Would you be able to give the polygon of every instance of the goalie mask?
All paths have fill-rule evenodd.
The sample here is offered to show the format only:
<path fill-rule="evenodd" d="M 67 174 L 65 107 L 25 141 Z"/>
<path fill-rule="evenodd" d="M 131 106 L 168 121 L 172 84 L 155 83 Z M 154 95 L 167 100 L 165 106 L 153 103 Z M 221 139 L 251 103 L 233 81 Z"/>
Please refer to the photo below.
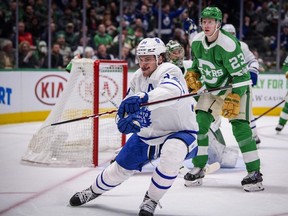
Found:
<path fill-rule="evenodd" d="M 158 58 L 162 53 L 166 53 L 166 47 L 162 40 L 158 38 L 154 37 L 156 38 L 146 38 L 141 41 L 140 42 L 137 47 L 136 53 L 137 57 L 140 56 L 149 55 L 153 55 L 156 57 L 157 65 L 158 63 Z"/>
<path fill-rule="evenodd" d="M 166 58 L 168 62 L 172 63 L 181 68 L 183 68 L 184 53 L 184 49 L 181 45 L 181 44 L 176 41 L 170 40 L 166 45 L 167 50 L 166 51 Z"/>
<path fill-rule="evenodd" d="M 236 35 L 236 31 L 235 27 L 231 24 L 226 24 L 221 28 L 224 30 L 234 35 L 235 37 Z"/>

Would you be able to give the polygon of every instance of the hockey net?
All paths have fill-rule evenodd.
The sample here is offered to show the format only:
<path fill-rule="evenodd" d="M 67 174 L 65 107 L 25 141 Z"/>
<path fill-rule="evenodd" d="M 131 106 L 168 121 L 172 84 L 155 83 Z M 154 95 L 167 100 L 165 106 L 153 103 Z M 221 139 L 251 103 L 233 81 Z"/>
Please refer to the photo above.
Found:
<path fill-rule="evenodd" d="M 22 158 L 22 162 L 37 165 L 60 166 L 76 167 L 83 166 L 97 166 L 99 162 L 99 152 L 115 151 L 115 149 L 120 148 L 125 142 L 125 136 L 118 132 L 115 122 L 115 113 L 98 118 L 87 118 L 83 120 L 77 121 L 51 126 L 51 124 L 110 111 L 116 109 L 112 103 L 120 104 L 126 93 L 127 87 L 128 66 L 126 61 L 93 60 L 89 59 L 74 59 L 72 62 L 72 70 L 68 81 L 56 104 L 39 130 L 33 136 L 29 144 L 26 152 Z M 101 94 L 105 91 L 106 97 Z"/>

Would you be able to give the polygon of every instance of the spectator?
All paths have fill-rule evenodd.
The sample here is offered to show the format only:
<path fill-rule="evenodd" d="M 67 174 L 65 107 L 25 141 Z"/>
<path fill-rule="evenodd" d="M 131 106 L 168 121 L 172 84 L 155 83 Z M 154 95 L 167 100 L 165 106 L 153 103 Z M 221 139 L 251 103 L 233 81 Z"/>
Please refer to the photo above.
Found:
<path fill-rule="evenodd" d="M 56 43 L 54 43 L 52 47 L 51 60 L 51 68 L 55 68 L 62 69 L 64 68 L 63 57 L 60 52 L 60 45 Z M 44 68 L 48 68 L 48 55 L 45 59 L 44 64 Z"/>
<path fill-rule="evenodd" d="M 6 40 L 3 40 L 0 46 L 1 47 L 0 54 L 0 68 L 9 69 L 11 69 L 15 67 L 15 51 L 13 49 L 13 44 L 11 40 L 10 40 L 4 39 Z"/>
<path fill-rule="evenodd" d="M 38 19 L 38 17 L 34 16 L 31 20 L 30 24 L 27 26 L 27 30 L 29 32 L 33 35 L 33 44 L 37 44 L 40 40 L 42 32 L 43 34 L 44 29 L 41 25 L 41 24 Z M 29 26 L 29 29 L 28 27 Z"/>
<path fill-rule="evenodd" d="M 107 34 L 106 32 L 106 28 L 104 24 L 100 24 L 98 27 L 98 31 L 94 37 L 93 40 L 93 44 L 94 48 L 96 48 L 97 49 L 100 44 L 102 44 L 106 46 L 107 48 L 112 45 L 112 43 L 113 39 L 112 39 L 111 35 Z"/>
<path fill-rule="evenodd" d="M 133 51 L 135 55 L 135 49 L 140 41 L 144 39 L 143 30 L 143 28 L 141 27 L 136 27 L 134 33 L 134 35 L 128 35 L 128 36 L 125 41 L 125 44 L 128 44 L 131 50 L 133 50 Z"/>
<path fill-rule="evenodd" d="M 93 59 L 93 60 L 97 59 L 96 55 L 95 54 L 94 49 L 91 47 L 86 47 L 85 50 L 83 57 L 86 58 Z"/>
<path fill-rule="evenodd" d="M 87 10 L 87 20 L 88 36 L 90 37 L 96 33 L 97 29 L 97 15 L 96 10 L 95 8 L 91 8 Z"/>
<path fill-rule="evenodd" d="M 71 58 L 72 51 L 71 49 L 66 42 L 65 34 L 61 33 L 58 33 L 56 42 L 60 47 L 60 53 L 62 57 L 63 55 L 63 64 L 66 65 L 70 62 Z"/>
<path fill-rule="evenodd" d="M 37 48 L 33 55 L 35 56 L 37 62 L 37 66 L 38 68 L 42 68 L 44 64 L 45 59 L 47 55 L 47 45 L 45 41 L 40 41 L 38 44 Z"/>
<path fill-rule="evenodd" d="M 25 41 L 22 41 L 19 46 L 19 67 L 22 68 L 36 68 L 37 66 L 37 61 L 34 55 L 33 56 L 34 51 L 32 50 L 31 50 L 29 42 Z"/>
<path fill-rule="evenodd" d="M 161 38 L 165 44 L 171 39 L 173 31 L 174 25 L 173 20 L 174 22 L 174 18 L 178 17 L 180 14 L 184 12 L 185 8 L 186 7 L 180 7 L 175 11 L 171 11 L 170 9 L 170 5 L 168 4 L 163 4 L 162 8 L 161 19 L 161 30 L 162 31 L 158 32 L 158 27 L 154 28 L 155 34 L 161 34 Z M 158 10 L 156 7 L 151 8 L 153 9 L 154 16 L 158 18 L 159 11 Z M 184 5 L 186 4 L 186 0 L 184 0 L 183 2 L 182 0 L 182 5 Z"/>
<path fill-rule="evenodd" d="M 52 11 L 52 19 L 55 21 L 57 21 L 61 19 L 64 15 L 63 9 L 62 11 L 61 9 L 56 2 L 52 1 L 51 7 Z M 45 10 L 47 10 L 46 7 Z M 47 18 L 47 15 L 46 16 Z"/>
<path fill-rule="evenodd" d="M 147 5 L 143 4 L 141 7 L 141 9 L 138 13 L 137 11 L 135 18 L 137 18 L 141 19 L 141 20 L 143 24 L 144 34 L 146 35 L 147 33 L 152 31 L 153 29 L 152 23 L 151 21 L 152 17 L 152 13 L 149 9 Z"/>
<path fill-rule="evenodd" d="M 26 32 L 25 29 L 25 23 L 23 22 L 19 22 L 18 25 L 18 30 L 19 34 L 18 39 L 19 44 L 24 41 L 28 42 L 31 47 L 31 48 L 35 48 L 34 44 L 33 43 L 33 37 L 31 33 L 30 32 Z"/>
<path fill-rule="evenodd" d="M 73 54 L 75 56 L 79 54 L 81 57 L 84 56 L 83 50 L 84 46 L 83 48 L 84 41 L 84 38 L 82 37 L 81 39 L 80 37 L 79 44 Z M 86 38 L 85 48 L 86 46 L 85 50 L 85 52 L 87 47 L 89 51 L 90 50 L 92 49 L 93 51 L 93 56 L 94 54 L 94 50 L 91 46 L 87 45 L 89 44 L 89 38 Z"/>
<path fill-rule="evenodd" d="M 33 5 L 26 5 L 25 10 L 25 12 L 23 16 L 23 22 L 25 23 L 27 31 L 29 29 L 31 28 L 27 27 L 32 23 L 32 19 L 36 16 L 34 14 L 34 10 L 32 6 Z"/>
<path fill-rule="evenodd" d="M 65 7 L 64 11 L 64 15 L 58 20 L 57 21 L 57 25 L 59 28 L 60 29 L 64 30 L 67 24 L 70 23 L 74 23 L 74 18 L 73 20 L 72 12 L 71 8 L 67 7 Z"/>
<path fill-rule="evenodd" d="M 75 50 L 77 46 L 78 33 L 76 33 L 74 32 L 74 28 L 75 28 L 73 23 L 68 23 L 65 28 L 65 33 L 64 31 L 65 36 L 65 40 L 67 44 L 71 49 L 71 50 Z"/>
<path fill-rule="evenodd" d="M 107 51 L 107 49 L 105 45 L 104 44 L 100 44 L 98 47 L 97 52 L 97 56 L 96 54 L 97 59 L 102 59 L 113 60 L 114 58 L 115 57 L 111 54 L 108 54 Z"/>
<path fill-rule="evenodd" d="M 4 9 L 0 8 L 0 38 L 5 38 L 10 39 L 12 38 L 13 28 L 14 23 L 12 23 L 10 19 L 9 21 L 7 18 L 7 13 Z"/>
<path fill-rule="evenodd" d="M 116 26 L 114 26 L 111 20 L 105 20 L 104 23 L 105 26 L 108 34 L 112 36 L 112 38 L 116 36 L 117 34 L 117 30 Z"/>
<path fill-rule="evenodd" d="M 52 43 L 55 43 L 57 38 L 57 27 L 56 23 L 52 22 L 51 22 L 50 26 L 51 32 L 51 37 Z M 48 37 L 49 33 L 48 30 L 48 26 L 44 31 L 41 36 L 41 40 L 44 40 L 47 44 L 48 42 Z"/>
<path fill-rule="evenodd" d="M 134 56 L 131 52 L 131 47 L 127 44 L 125 44 L 122 49 L 121 52 L 121 56 L 120 60 L 126 60 L 128 64 L 129 69 L 130 68 L 135 67 L 135 54 Z"/>
<path fill-rule="evenodd" d="M 190 52 L 190 46 L 188 42 L 185 37 L 185 34 L 183 30 L 179 28 L 175 28 L 174 31 L 173 35 L 173 39 L 171 40 L 174 40 L 178 42 L 183 47 L 185 51 L 185 56 L 189 56 L 190 55 L 189 50 Z"/>

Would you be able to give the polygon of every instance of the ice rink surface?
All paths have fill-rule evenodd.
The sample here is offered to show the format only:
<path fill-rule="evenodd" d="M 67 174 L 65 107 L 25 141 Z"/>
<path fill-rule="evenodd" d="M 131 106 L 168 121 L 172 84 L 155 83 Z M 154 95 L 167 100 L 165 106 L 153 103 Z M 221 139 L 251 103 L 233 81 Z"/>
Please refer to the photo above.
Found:
<path fill-rule="evenodd" d="M 139 211 L 139 206 L 150 183 L 152 166 L 147 166 L 144 173 L 138 173 L 116 188 L 108 192 L 87 204 L 80 207 L 70 207 L 68 203 L 71 196 L 76 192 L 86 188 L 94 181 L 97 174 L 103 170 L 107 163 L 95 168 L 55 168 L 30 166 L 21 164 L 21 158 L 25 151 L 32 136 L 43 123 L 36 122 L 32 123 L 4 125 L 0 126 L 0 169 L 1 173 L 0 180 L 0 215 L 19 216 L 77 216 L 81 215 L 90 216 L 112 216 L 137 215 Z M 258 133 L 261 140 L 259 152 L 261 159 L 265 190 L 261 192 L 248 193 L 243 190 L 240 183 L 246 173 L 241 155 L 239 157 L 236 168 L 228 169 L 221 169 L 212 174 L 206 175 L 202 186 L 187 188 L 184 185 L 183 175 L 179 175 L 172 187 L 160 201 L 162 208 L 157 207 L 155 215 L 170 216 L 255 216 L 281 216 L 288 215 L 288 124 L 280 135 L 276 135 L 275 128 L 279 117 L 262 117 L 257 120 Z M 227 145 L 237 148 L 237 143 L 232 135 L 230 126 L 225 119 L 221 125 Z"/>

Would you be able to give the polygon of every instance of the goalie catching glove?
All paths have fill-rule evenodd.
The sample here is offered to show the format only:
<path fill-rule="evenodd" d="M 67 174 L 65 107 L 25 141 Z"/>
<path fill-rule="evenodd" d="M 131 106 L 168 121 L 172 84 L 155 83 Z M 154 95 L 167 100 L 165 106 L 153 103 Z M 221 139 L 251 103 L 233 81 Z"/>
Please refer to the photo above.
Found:
<path fill-rule="evenodd" d="M 137 96 L 133 96 L 129 97 L 122 101 L 117 112 L 117 114 L 119 117 L 120 118 L 124 118 L 127 112 L 128 116 L 129 114 L 133 114 L 139 111 L 140 110 L 140 106 L 143 102 L 144 103 L 148 102 L 148 94 L 146 93 L 141 93 L 141 95 Z"/>
<path fill-rule="evenodd" d="M 195 93 L 202 87 L 202 83 L 199 80 L 200 74 L 197 73 L 193 71 L 187 71 L 186 76 L 185 74 L 185 79 L 190 93 L 193 92 L 191 93 Z"/>
<path fill-rule="evenodd" d="M 240 96 L 238 94 L 234 93 L 229 93 L 224 100 L 224 103 L 222 107 L 222 115 L 226 118 L 234 118 L 239 114 L 240 110 Z"/>

